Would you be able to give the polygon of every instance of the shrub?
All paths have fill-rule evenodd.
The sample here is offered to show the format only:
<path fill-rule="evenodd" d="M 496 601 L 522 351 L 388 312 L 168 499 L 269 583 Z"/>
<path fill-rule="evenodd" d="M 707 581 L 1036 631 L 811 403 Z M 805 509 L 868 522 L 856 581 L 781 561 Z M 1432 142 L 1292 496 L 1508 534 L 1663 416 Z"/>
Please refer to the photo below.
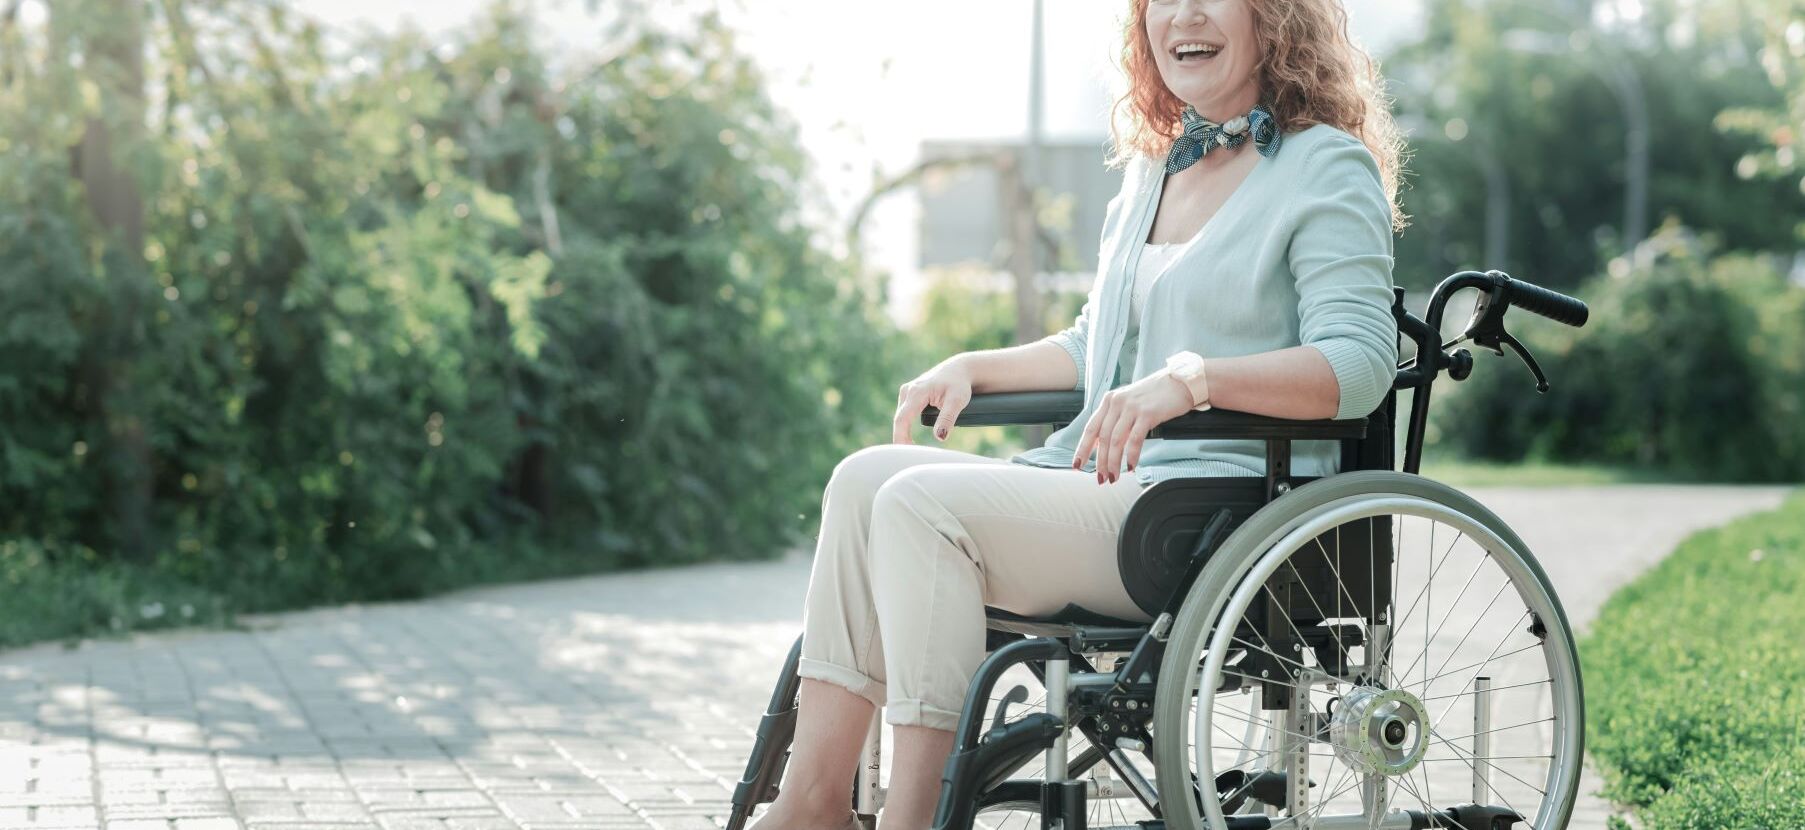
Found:
<path fill-rule="evenodd" d="M 1436 400 L 1433 436 L 1446 445 L 1469 457 L 1502 461 L 1533 460 L 1632 466 L 1681 478 L 1729 481 L 1795 481 L 1805 478 L 1805 325 L 1805 287 L 1790 284 L 1765 260 L 1736 256 L 1707 260 L 1685 249 L 1622 278 L 1596 277 L 1577 292 L 1592 308 L 1588 324 L 1577 330 L 1516 311 L 1513 330 L 1537 357 L 1551 383 L 1548 394 L 1530 393 L 1527 370 L 1507 351 L 1505 362 L 1478 354 L 1480 382 L 1460 384 Z"/>
<path fill-rule="evenodd" d="M 148 4 L 142 45 L 159 104 L 138 124 L 99 43 L 125 29 L 75 0 L 51 5 L 51 25 L 0 27 L 0 492 L 0 543 L 22 553 L 6 565 L 12 584 L 88 591 L 97 609 L 36 630 L 47 637 L 106 627 L 136 600 L 105 586 L 136 580 L 226 611 L 409 596 L 467 581 L 779 553 L 809 530 L 826 477 L 843 454 L 887 431 L 902 350 L 849 263 L 824 252 L 801 217 L 809 195 L 794 128 L 770 106 L 757 73 L 713 14 L 678 36 L 625 12 L 604 59 L 553 70 L 540 61 L 526 17 L 501 6 L 448 46 L 410 32 L 337 46 L 311 21 L 270 3 Z M 69 159 L 93 119 L 109 119 L 143 209 L 143 251 L 97 221 Z M 0 632 L 0 643 L 24 640 L 30 625 Z"/>

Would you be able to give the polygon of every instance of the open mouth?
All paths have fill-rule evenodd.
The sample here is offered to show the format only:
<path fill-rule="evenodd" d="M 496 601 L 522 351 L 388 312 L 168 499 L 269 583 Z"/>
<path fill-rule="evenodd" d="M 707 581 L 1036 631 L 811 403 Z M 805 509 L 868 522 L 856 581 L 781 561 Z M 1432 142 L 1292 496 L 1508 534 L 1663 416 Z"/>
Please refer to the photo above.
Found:
<path fill-rule="evenodd" d="M 1180 62 L 1195 62 L 1211 60 L 1222 50 L 1221 45 L 1198 42 L 1186 42 L 1175 45 L 1171 50 L 1171 54 Z"/>

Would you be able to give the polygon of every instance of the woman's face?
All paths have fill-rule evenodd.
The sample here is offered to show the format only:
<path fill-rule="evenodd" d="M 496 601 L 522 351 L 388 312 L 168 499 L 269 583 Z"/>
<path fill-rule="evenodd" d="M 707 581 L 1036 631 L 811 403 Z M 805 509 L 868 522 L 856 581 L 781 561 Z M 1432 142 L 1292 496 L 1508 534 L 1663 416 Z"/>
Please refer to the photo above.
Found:
<path fill-rule="evenodd" d="M 1159 70 L 1168 89 L 1207 118 L 1220 121 L 1245 113 L 1260 101 L 1255 70 L 1259 57 L 1249 0 L 1148 0 L 1144 26 Z"/>

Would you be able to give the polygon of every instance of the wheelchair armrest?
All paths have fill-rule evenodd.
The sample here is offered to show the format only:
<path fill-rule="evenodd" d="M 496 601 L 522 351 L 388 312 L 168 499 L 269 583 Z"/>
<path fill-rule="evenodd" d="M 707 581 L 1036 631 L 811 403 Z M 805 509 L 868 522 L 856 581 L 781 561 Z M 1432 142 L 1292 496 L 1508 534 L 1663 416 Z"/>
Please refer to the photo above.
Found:
<path fill-rule="evenodd" d="M 1366 437 L 1367 418 L 1340 420 L 1303 420 L 1279 418 L 1223 409 L 1212 409 L 1201 412 L 1189 412 L 1157 426 L 1150 434 L 1152 438 L 1333 440 Z M 1082 411 L 1084 395 L 1079 391 L 1032 391 L 974 395 L 959 417 L 958 425 L 975 426 L 1069 423 Z M 932 426 L 939 415 L 938 408 L 930 406 L 923 410 L 920 420 L 923 425 Z"/>
<path fill-rule="evenodd" d="M 1080 391 L 1033 391 L 983 394 L 975 395 L 960 414 L 957 423 L 963 426 L 1018 425 L 1070 423 L 1083 409 L 1084 394 Z M 924 409 L 921 415 L 921 424 L 932 427 L 939 414 L 938 408 L 930 406 Z"/>
<path fill-rule="evenodd" d="M 1215 408 L 1201 412 L 1191 411 L 1157 426 L 1149 433 L 1152 438 L 1202 439 L 1207 438 L 1313 440 L 1357 439 L 1366 437 L 1367 418 L 1339 420 L 1305 420 L 1281 418 Z"/>

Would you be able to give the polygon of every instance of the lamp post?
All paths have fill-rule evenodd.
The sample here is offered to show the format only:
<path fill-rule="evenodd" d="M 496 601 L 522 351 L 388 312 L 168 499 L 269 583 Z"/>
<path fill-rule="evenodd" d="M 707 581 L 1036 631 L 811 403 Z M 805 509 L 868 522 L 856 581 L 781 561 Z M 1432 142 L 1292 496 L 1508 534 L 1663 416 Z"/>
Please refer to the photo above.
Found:
<path fill-rule="evenodd" d="M 1480 266 L 1487 269 L 1510 270 L 1507 260 L 1509 246 L 1511 197 L 1508 172 L 1484 129 L 1458 136 L 1450 135 L 1450 140 L 1468 147 L 1483 176 L 1486 190 L 1483 243 Z M 1417 112 L 1398 115 L 1398 125 L 1413 133 L 1421 131 L 1425 133 L 1443 128 Z"/>
<path fill-rule="evenodd" d="M 1513 29 L 1503 33 L 1501 40 L 1506 49 L 1530 54 L 1549 55 L 1583 52 L 1589 56 L 1585 61 L 1586 67 L 1602 80 L 1618 101 L 1625 121 L 1626 171 L 1622 234 L 1626 253 L 1634 253 L 1646 234 L 1649 167 L 1650 120 L 1645 93 L 1639 75 L 1622 53 L 1611 50 L 1599 57 L 1589 57 L 1596 54 L 1585 50 L 1586 43 L 1583 33 L 1577 31 L 1569 41 L 1547 32 L 1527 29 Z"/>
<path fill-rule="evenodd" d="M 1041 182 L 1041 152 L 1043 140 L 1044 56 L 1043 33 L 1043 0 L 1033 0 L 1031 15 L 1028 120 L 1023 152 L 1014 170 L 1020 185 L 1006 188 L 1005 192 L 1017 194 L 1017 200 L 1005 201 L 1011 230 L 1011 270 L 1014 276 L 1016 301 L 1016 344 L 1032 342 L 1043 336 L 1041 292 L 1037 279 L 1041 264 L 1034 243 L 1038 228 L 1037 205 L 1037 189 Z"/>

